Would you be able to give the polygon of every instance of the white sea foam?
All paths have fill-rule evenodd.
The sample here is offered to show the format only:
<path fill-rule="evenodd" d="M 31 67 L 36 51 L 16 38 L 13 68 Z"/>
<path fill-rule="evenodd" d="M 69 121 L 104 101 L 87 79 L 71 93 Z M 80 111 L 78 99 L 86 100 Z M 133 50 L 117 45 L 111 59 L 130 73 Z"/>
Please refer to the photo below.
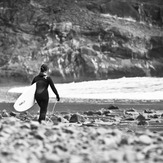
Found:
<path fill-rule="evenodd" d="M 66 98 L 71 98 L 92 99 L 120 99 L 141 100 L 163 100 L 163 78 L 140 77 L 134 77 L 136 78 L 128 78 L 110 79 L 106 80 L 90 81 L 75 83 L 55 84 L 56 87 L 61 97 Z M 22 93 L 27 87 L 17 87 L 9 90 L 9 92 L 14 93 Z M 55 96 L 50 88 L 49 90 L 50 94 L 50 97 L 55 97 Z"/>

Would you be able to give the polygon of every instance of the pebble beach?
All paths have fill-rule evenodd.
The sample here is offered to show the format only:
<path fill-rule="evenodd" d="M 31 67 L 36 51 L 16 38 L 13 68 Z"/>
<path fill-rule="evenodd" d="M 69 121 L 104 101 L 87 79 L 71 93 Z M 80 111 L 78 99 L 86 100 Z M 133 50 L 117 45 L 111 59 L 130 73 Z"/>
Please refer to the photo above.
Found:
<path fill-rule="evenodd" d="M 35 162 L 42 163 L 50 163 L 54 162 L 61 163 L 103 163 L 107 162 L 120 163 L 126 163 L 163 162 L 163 117 L 162 100 L 134 100 L 128 99 L 124 100 L 120 99 L 90 99 L 64 98 L 59 102 L 56 103 L 55 99 L 51 99 L 49 105 L 47 119 L 41 125 L 37 121 L 39 108 L 36 103 L 32 108 L 25 112 L 20 113 L 13 110 L 14 99 L 18 96 L 15 95 L 7 101 L 3 100 L 0 105 L 0 157 L 2 163 L 8 162 L 11 163 L 31 163 Z M 55 106 L 53 111 L 54 104 Z"/>

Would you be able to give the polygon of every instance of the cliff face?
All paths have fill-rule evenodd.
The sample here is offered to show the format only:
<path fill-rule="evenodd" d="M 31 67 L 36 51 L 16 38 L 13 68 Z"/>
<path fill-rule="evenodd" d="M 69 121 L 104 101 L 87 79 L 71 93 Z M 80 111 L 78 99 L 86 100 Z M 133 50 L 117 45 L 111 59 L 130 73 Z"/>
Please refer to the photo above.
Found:
<path fill-rule="evenodd" d="M 48 63 L 51 68 L 53 76 L 61 81 L 78 81 L 82 80 L 115 78 L 125 76 L 163 76 L 163 67 L 162 63 L 163 59 L 163 33 L 162 29 L 163 21 L 163 2 L 160 0 L 99 0 L 27 0 L 5 0 L 0 2 L 0 70 L 3 77 L 8 77 L 16 79 L 22 78 L 30 80 L 32 76 L 36 74 L 39 70 L 40 65 L 44 62 Z"/>

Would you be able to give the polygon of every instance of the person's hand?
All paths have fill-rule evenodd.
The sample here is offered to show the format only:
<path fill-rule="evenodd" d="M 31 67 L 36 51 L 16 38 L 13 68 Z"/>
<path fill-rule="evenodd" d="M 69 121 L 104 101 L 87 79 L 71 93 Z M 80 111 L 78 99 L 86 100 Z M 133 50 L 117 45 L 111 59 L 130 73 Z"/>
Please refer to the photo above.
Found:
<path fill-rule="evenodd" d="M 59 100 L 60 102 L 60 97 L 58 96 L 56 96 L 58 102 Z"/>

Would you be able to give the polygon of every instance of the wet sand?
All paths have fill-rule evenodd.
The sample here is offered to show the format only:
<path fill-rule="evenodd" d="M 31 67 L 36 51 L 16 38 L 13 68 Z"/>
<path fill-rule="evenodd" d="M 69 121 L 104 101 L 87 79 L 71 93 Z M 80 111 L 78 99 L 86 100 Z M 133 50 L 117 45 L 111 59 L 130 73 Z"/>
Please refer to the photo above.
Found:
<path fill-rule="evenodd" d="M 105 102 L 107 101 L 89 100 L 91 101 L 85 100 L 80 101 L 78 100 L 70 100 L 72 101 L 65 100 L 61 102 L 57 102 L 52 100 L 49 102 L 48 109 L 48 110 L 50 113 L 53 109 L 54 106 L 54 111 L 59 112 L 67 112 L 71 113 L 78 112 L 82 112 L 91 110 L 95 111 L 100 109 L 103 108 L 108 108 L 110 104 L 118 107 L 121 109 L 128 109 L 133 108 L 141 112 L 143 110 L 147 109 L 159 111 L 163 111 L 163 102 L 161 101 L 144 101 L 146 102 L 140 101 L 117 101 L 119 100 Z M 6 109 L 8 111 L 15 111 L 13 107 L 14 103 L 15 102 L 1 102 L 0 105 L 0 110 Z M 32 108 L 28 110 L 29 112 L 33 113 L 37 113 L 39 109 L 38 105 L 36 103 Z"/>

